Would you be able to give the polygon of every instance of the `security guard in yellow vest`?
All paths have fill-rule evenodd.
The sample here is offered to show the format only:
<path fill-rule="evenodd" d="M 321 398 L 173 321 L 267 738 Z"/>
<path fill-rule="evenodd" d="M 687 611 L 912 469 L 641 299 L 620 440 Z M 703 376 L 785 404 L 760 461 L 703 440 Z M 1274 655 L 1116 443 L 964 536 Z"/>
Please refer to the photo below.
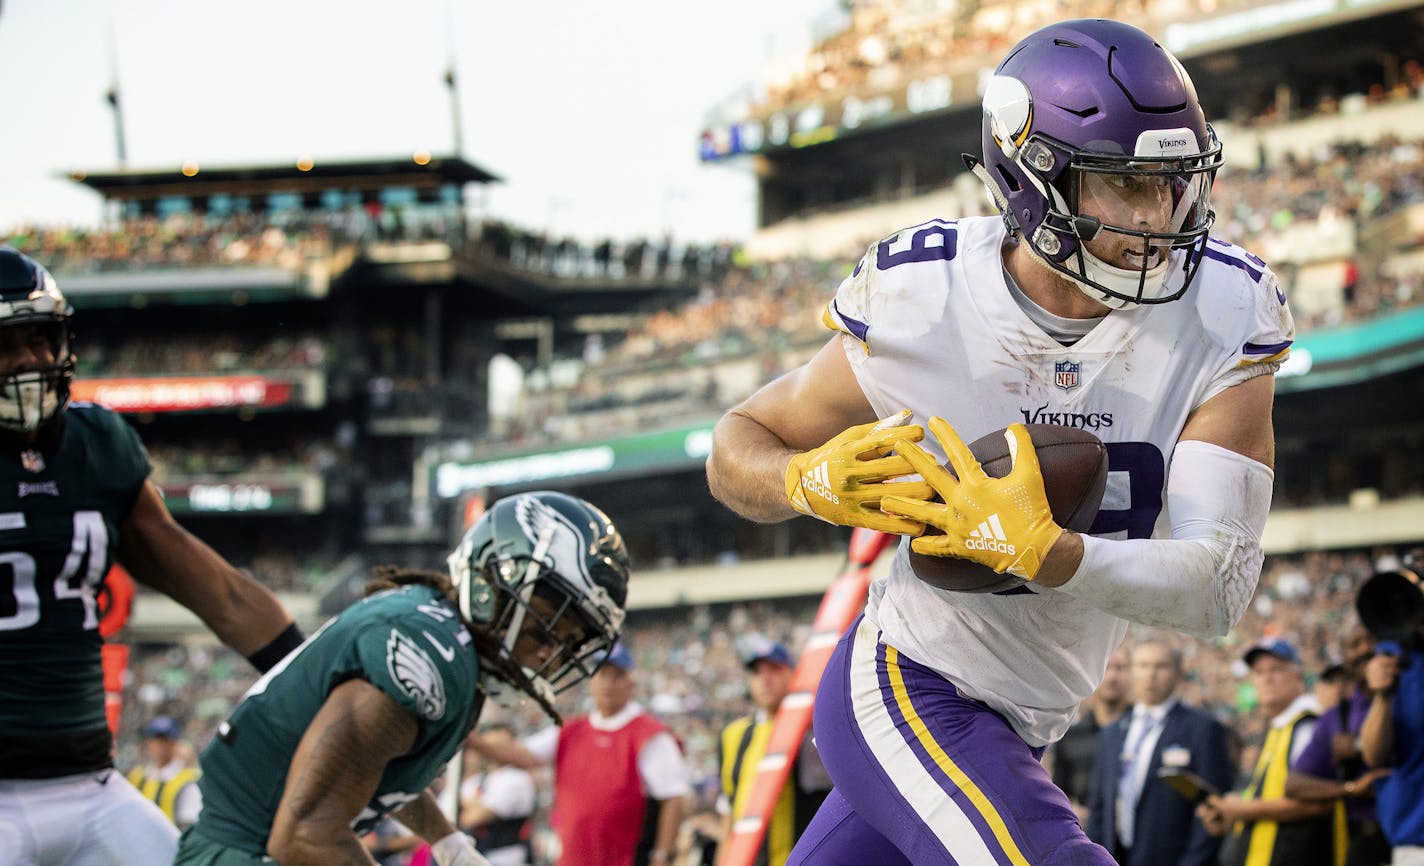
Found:
<path fill-rule="evenodd" d="M 1197 812 L 1210 833 L 1229 834 L 1221 849 L 1221 866 L 1336 866 L 1330 803 L 1297 800 L 1285 796 L 1285 785 L 1291 764 L 1308 742 L 1320 709 L 1314 697 L 1305 692 L 1301 658 L 1290 642 L 1274 637 L 1254 644 L 1243 657 L 1262 709 L 1271 719 L 1270 726 L 1246 791 L 1242 793 L 1208 797 Z"/>
<path fill-rule="evenodd" d="M 759 763 L 765 753 L 775 715 L 790 687 L 795 662 L 785 645 L 762 638 L 755 638 L 744 655 L 749 695 L 756 708 L 755 714 L 737 719 L 728 725 L 722 733 L 719 756 L 722 794 L 717 806 L 723 817 L 723 839 L 744 810 Z M 832 784 L 808 735 L 799 752 L 796 763 L 775 807 L 756 861 L 757 866 L 784 866 L 792 848 L 831 789 Z"/>
<path fill-rule="evenodd" d="M 152 719 L 142 730 L 147 761 L 129 772 L 127 778 L 145 797 L 152 801 L 180 828 L 185 828 L 196 820 L 201 807 L 201 797 L 197 783 L 200 774 L 179 753 L 181 726 L 171 717 L 160 715 Z"/>

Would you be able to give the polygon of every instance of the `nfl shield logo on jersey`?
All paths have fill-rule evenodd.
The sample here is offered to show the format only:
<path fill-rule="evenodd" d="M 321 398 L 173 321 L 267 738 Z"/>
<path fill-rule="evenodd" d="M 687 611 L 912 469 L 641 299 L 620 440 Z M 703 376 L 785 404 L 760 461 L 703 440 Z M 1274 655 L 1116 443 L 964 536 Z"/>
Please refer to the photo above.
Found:
<path fill-rule="evenodd" d="M 21 452 L 20 458 L 23 468 L 33 473 L 39 473 L 45 471 L 46 465 L 42 453 L 33 449 L 28 449 Z"/>
<path fill-rule="evenodd" d="M 1080 363 L 1068 361 L 1055 362 L 1055 383 L 1059 388 L 1068 389 L 1076 387 L 1079 383 Z"/>

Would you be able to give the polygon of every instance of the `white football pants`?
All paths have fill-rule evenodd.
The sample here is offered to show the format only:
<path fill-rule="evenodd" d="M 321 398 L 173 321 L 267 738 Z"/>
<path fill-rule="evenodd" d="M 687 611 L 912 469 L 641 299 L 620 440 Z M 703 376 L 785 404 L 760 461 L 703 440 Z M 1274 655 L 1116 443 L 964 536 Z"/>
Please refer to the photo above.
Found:
<path fill-rule="evenodd" d="M 153 866 L 171 863 L 177 848 L 178 830 L 155 804 L 147 800 L 117 771 L 105 770 L 57 778 L 32 780 L 0 780 L 0 866 Z"/>

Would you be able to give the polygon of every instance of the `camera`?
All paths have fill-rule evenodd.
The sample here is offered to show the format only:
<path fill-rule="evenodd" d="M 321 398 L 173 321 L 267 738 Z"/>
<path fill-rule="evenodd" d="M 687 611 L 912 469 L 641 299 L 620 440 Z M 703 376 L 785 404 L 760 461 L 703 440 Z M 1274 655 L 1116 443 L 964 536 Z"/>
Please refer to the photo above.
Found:
<path fill-rule="evenodd" d="M 1419 576 L 1406 570 L 1377 573 L 1364 583 L 1357 593 L 1356 608 L 1362 624 L 1378 641 L 1397 644 L 1403 652 L 1415 650 L 1421 647 L 1421 628 L 1424 624 L 1424 592 L 1419 585 Z"/>

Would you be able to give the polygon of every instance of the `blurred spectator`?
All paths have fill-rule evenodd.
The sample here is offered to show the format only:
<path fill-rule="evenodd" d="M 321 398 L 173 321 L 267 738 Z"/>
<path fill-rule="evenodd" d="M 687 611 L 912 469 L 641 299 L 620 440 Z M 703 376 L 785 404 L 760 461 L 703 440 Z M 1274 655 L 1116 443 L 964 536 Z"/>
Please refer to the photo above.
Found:
<path fill-rule="evenodd" d="M 664 723 L 632 701 L 635 689 L 633 657 L 621 643 L 614 646 L 589 682 L 595 708 L 591 714 L 570 720 L 561 727 L 549 727 L 515 745 L 477 736 L 470 741 L 485 757 L 530 770 L 545 764 L 554 767 L 555 811 L 552 822 L 561 844 L 558 866 L 664 866 L 672 861 L 689 791 L 686 766 L 681 747 Z"/>
<path fill-rule="evenodd" d="M 1394 846 L 1392 862 L 1398 866 L 1421 866 L 1424 862 L 1424 799 L 1418 795 L 1424 788 L 1424 653 L 1420 652 L 1422 634 L 1417 622 L 1406 646 L 1377 644 L 1375 656 L 1366 665 L 1366 684 L 1373 696 L 1361 735 L 1361 747 L 1365 763 L 1374 768 L 1392 768 L 1393 772 L 1378 785 L 1377 810 L 1384 832 Z M 1401 570 L 1400 574 L 1418 585 L 1419 579 L 1414 572 Z"/>
<path fill-rule="evenodd" d="M 1321 715 L 1304 750 L 1293 763 L 1286 784 L 1286 795 L 1296 799 L 1329 802 L 1334 810 L 1335 848 L 1345 850 L 1344 866 L 1383 866 L 1390 861 L 1390 846 L 1376 819 L 1373 782 L 1389 770 L 1366 770 L 1359 747 L 1359 735 L 1370 704 L 1370 695 L 1364 681 L 1364 668 L 1374 653 L 1374 639 L 1362 625 L 1352 621 L 1341 635 L 1342 662 L 1321 675 L 1321 682 L 1337 680 L 1333 697 L 1320 701 Z M 1316 700 L 1321 697 L 1317 683 Z M 1333 669 L 1339 676 L 1330 676 Z"/>
<path fill-rule="evenodd" d="M 119 270 L 131 271 L 166 267 L 239 266 L 274 266 L 292 269 L 300 267 L 308 257 L 329 255 L 333 247 L 330 215 L 310 212 L 288 212 L 282 215 L 181 213 L 166 217 L 146 216 L 125 220 L 109 228 L 95 230 L 20 226 L 10 232 L 10 244 L 43 255 L 53 270 L 64 274 Z"/>
<path fill-rule="evenodd" d="M 1107 727 L 1100 734 L 1087 830 L 1089 837 L 1109 851 L 1121 866 L 1153 866 L 1170 863 L 1179 866 L 1215 866 L 1220 844 L 1194 816 L 1195 803 L 1158 778 L 1161 771 L 1189 771 L 1221 791 L 1231 783 L 1232 771 L 1225 728 L 1209 713 L 1181 702 L 1176 693 L 1184 675 L 1181 655 L 1162 641 L 1147 639 L 1132 647 L 1129 668 L 1134 700 L 1132 710 Z"/>
<path fill-rule="evenodd" d="M 1313 697 L 1305 692 L 1301 658 L 1294 646 L 1281 638 L 1267 638 L 1255 643 L 1243 656 L 1264 711 L 1271 724 L 1248 786 L 1244 792 L 1209 796 L 1196 812 L 1212 835 L 1228 835 L 1221 852 L 1221 866 L 1332 866 L 1334 859 L 1329 805 L 1295 800 L 1284 795 L 1288 770 L 1307 745 L 1320 710 Z"/>
<path fill-rule="evenodd" d="M 723 728 L 719 758 L 722 795 L 717 806 L 724 817 L 721 836 L 724 841 L 734 825 L 745 813 L 747 802 L 767 748 L 776 714 L 789 691 L 796 661 L 784 644 L 759 636 L 751 639 L 745 658 L 747 688 L 755 713 L 738 719 Z M 784 866 L 793 847 L 828 794 L 832 786 L 808 728 L 784 787 L 768 819 L 758 860 L 772 866 Z"/>
<path fill-rule="evenodd" d="M 817 40 L 802 57 L 787 59 L 773 66 L 749 114 L 762 120 L 781 113 L 795 114 L 808 106 L 834 104 L 850 99 L 870 101 L 874 95 L 939 76 L 989 67 L 1012 42 L 1008 34 L 1036 29 L 1053 21 L 1071 18 L 1115 17 L 1133 21 L 1154 32 L 1228 8 L 1210 0 L 1164 3 L 1130 2 L 1106 5 L 1096 0 L 1063 0 L 1053 4 L 969 3 L 927 3 L 914 0 L 850 0 L 839 5 L 838 17 L 822 19 Z M 1408 59 L 1391 90 L 1376 82 L 1365 95 L 1370 102 L 1414 99 L 1424 90 L 1424 74 L 1417 59 Z M 1254 105 L 1249 94 L 1241 95 L 1241 109 L 1255 125 L 1289 119 L 1270 89 Z M 1327 87 L 1313 98 L 1321 112 L 1338 111 L 1338 101 Z M 1312 97 L 1292 90 L 1296 100 L 1308 105 Z"/>
<path fill-rule="evenodd" d="M 532 820 L 537 804 L 535 781 L 527 770 L 480 755 L 477 750 L 467 748 L 467 755 L 473 753 L 480 761 L 479 772 L 466 778 L 461 785 L 459 827 L 475 838 L 477 847 L 493 866 L 527 866 L 533 862 L 532 837 Z M 509 724 L 495 724 L 487 727 L 482 735 L 484 740 L 505 748 L 515 742 L 515 732 Z"/>
<path fill-rule="evenodd" d="M 181 741 L 182 728 L 172 717 L 159 715 L 152 718 L 142 730 L 146 761 L 129 772 L 127 778 L 145 797 L 155 803 L 164 814 L 182 830 L 196 821 L 201 806 L 201 795 L 197 783 L 199 774 L 194 764 L 192 750 Z"/>

